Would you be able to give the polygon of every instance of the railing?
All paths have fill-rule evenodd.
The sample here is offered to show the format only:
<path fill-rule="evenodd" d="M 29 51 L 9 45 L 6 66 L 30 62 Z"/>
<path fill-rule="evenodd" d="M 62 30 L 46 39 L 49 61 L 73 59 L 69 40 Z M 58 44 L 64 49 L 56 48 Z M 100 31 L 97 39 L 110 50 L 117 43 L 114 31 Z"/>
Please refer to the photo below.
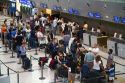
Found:
<path fill-rule="evenodd" d="M 1 70 L 1 65 L 3 64 L 7 69 L 7 75 L 10 76 L 10 70 L 16 73 L 17 75 L 17 83 L 19 83 L 19 71 L 16 71 L 6 65 L 4 62 L 0 60 L 0 76 L 3 76 Z"/>

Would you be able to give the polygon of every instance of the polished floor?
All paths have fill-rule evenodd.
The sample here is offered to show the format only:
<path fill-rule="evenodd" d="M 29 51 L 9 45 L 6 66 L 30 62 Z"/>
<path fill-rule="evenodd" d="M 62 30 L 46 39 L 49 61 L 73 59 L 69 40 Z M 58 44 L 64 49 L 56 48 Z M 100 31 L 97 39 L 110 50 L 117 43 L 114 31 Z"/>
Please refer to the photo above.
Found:
<path fill-rule="evenodd" d="M 43 73 L 43 74 L 45 78 L 45 80 L 39 80 L 39 77 L 41 77 L 41 71 L 38 65 L 38 61 L 36 60 L 37 59 L 42 56 L 45 56 L 44 50 L 38 51 L 38 55 L 35 55 L 35 51 L 34 49 L 27 51 L 27 55 L 28 57 L 32 56 L 36 59 L 34 59 L 32 57 L 32 63 L 33 67 L 32 67 L 34 71 L 33 72 L 25 71 L 22 69 L 20 64 L 16 64 L 18 63 L 18 59 L 16 57 L 16 53 L 14 53 L 15 58 L 9 58 L 12 56 L 12 52 L 8 50 L 8 53 L 4 53 L 5 49 L 5 48 L 2 44 L 0 40 L 0 60 L 3 61 L 6 65 L 7 66 L 12 69 L 16 71 L 19 71 L 19 79 L 20 83 L 52 83 L 54 80 L 54 71 L 51 70 L 47 67 L 49 62 L 48 62 L 44 68 Z M 117 62 L 116 65 L 116 74 L 125 73 L 125 59 L 123 59 L 117 56 L 115 56 L 114 59 L 115 62 Z M 9 83 L 17 83 L 17 74 L 10 70 L 10 80 L 11 82 Z M 115 83 L 125 83 L 125 74 L 121 74 L 123 75 L 119 75 L 115 76 L 118 78 L 115 81 Z M 108 56 L 107 57 L 107 53 L 100 51 L 99 54 L 100 55 L 102 56 L 102 59 L 104 63 L 104 65 L 106 64 L 106 60 Z M 1 70 L 2 74 L 7 75 L 7 68 L 2 64 L 1 66 Z M 80 83 L 77 79 L 75 82 L 76 83 Z M 88 50 L 89 47 L 84 45 Z M 57 36 L 58 39 L 62 38 L 58 36 Z M 62 80 L 61 78 L 57 81 Z M 56 82 L 59 83 L 63 83 L 61 82 Z"/>

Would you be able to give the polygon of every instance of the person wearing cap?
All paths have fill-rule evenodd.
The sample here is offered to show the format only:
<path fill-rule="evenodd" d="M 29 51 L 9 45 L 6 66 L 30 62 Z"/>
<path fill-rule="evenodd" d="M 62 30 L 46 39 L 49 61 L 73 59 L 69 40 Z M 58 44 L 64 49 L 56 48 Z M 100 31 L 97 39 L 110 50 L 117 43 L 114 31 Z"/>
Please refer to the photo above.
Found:
<path fill-rule="evenodd" d="M 93 52 L 92 53 L 92 48 L 89 48 L 88 51 L 88 53 L 86 53 L 84 59 L 84 63 L 88 65 L 90 69 L 90 71 L 93 67 L 93 62 L 95 58 Z"/>

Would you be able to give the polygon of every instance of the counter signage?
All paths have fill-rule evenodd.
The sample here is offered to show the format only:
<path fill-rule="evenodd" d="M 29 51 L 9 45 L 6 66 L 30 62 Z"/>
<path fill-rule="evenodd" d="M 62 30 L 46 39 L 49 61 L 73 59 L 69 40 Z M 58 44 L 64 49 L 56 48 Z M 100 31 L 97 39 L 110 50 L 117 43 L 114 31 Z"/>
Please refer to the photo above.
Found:
<path fill-rule="evenodd" d="M 97 12 L 88 12 L 88 16 L 94 18 L 101 19 L 102 17 L 101 13 Z"/>
<path fill-rule="evenodd" d="M 47 4 L 46 3 L 42 3 L 41 2 L 40 7 L 45 8 L 47 8 Z"/>
<path fill-rule="evenodd" d="M 122 18 L 122 23 L 125 23 L 125 17 Z"/>

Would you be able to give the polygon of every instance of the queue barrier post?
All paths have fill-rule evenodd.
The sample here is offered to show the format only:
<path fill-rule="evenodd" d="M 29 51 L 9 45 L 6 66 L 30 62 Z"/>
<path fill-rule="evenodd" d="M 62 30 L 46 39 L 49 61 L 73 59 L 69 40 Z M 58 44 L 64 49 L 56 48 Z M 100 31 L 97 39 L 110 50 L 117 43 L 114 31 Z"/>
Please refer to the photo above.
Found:
<path fill-rule="evenodd" d="M 0 64 L 0 76 L 4 76 L 3 75 L 1 72 L 1 62 Z"/>
<path fill-rule="evenodd" d="M 41 77 L 38 79 L 43 80 L 46 78 L 44 77 L 43 76 L 43 65 L 41 65 Z M 42 62 L 42 64 L 43 64 L 43 63 Z"/>
<path fill-rule="evenodd" d="M 30 67 L 29 71 L 31 72 L 35 71 L 32 69 L 32 56 L 30 54 Z"/>
<path fill-rule="evenodd" d="M 15 58 L 15 56 L 13 54 L 14 54 L 13 47 L 13 42 L 12 40 L 12 45 L 10 46 L 12 46 L 11 50 L 12 49 L 12 56 L 9 58 Z"/>

